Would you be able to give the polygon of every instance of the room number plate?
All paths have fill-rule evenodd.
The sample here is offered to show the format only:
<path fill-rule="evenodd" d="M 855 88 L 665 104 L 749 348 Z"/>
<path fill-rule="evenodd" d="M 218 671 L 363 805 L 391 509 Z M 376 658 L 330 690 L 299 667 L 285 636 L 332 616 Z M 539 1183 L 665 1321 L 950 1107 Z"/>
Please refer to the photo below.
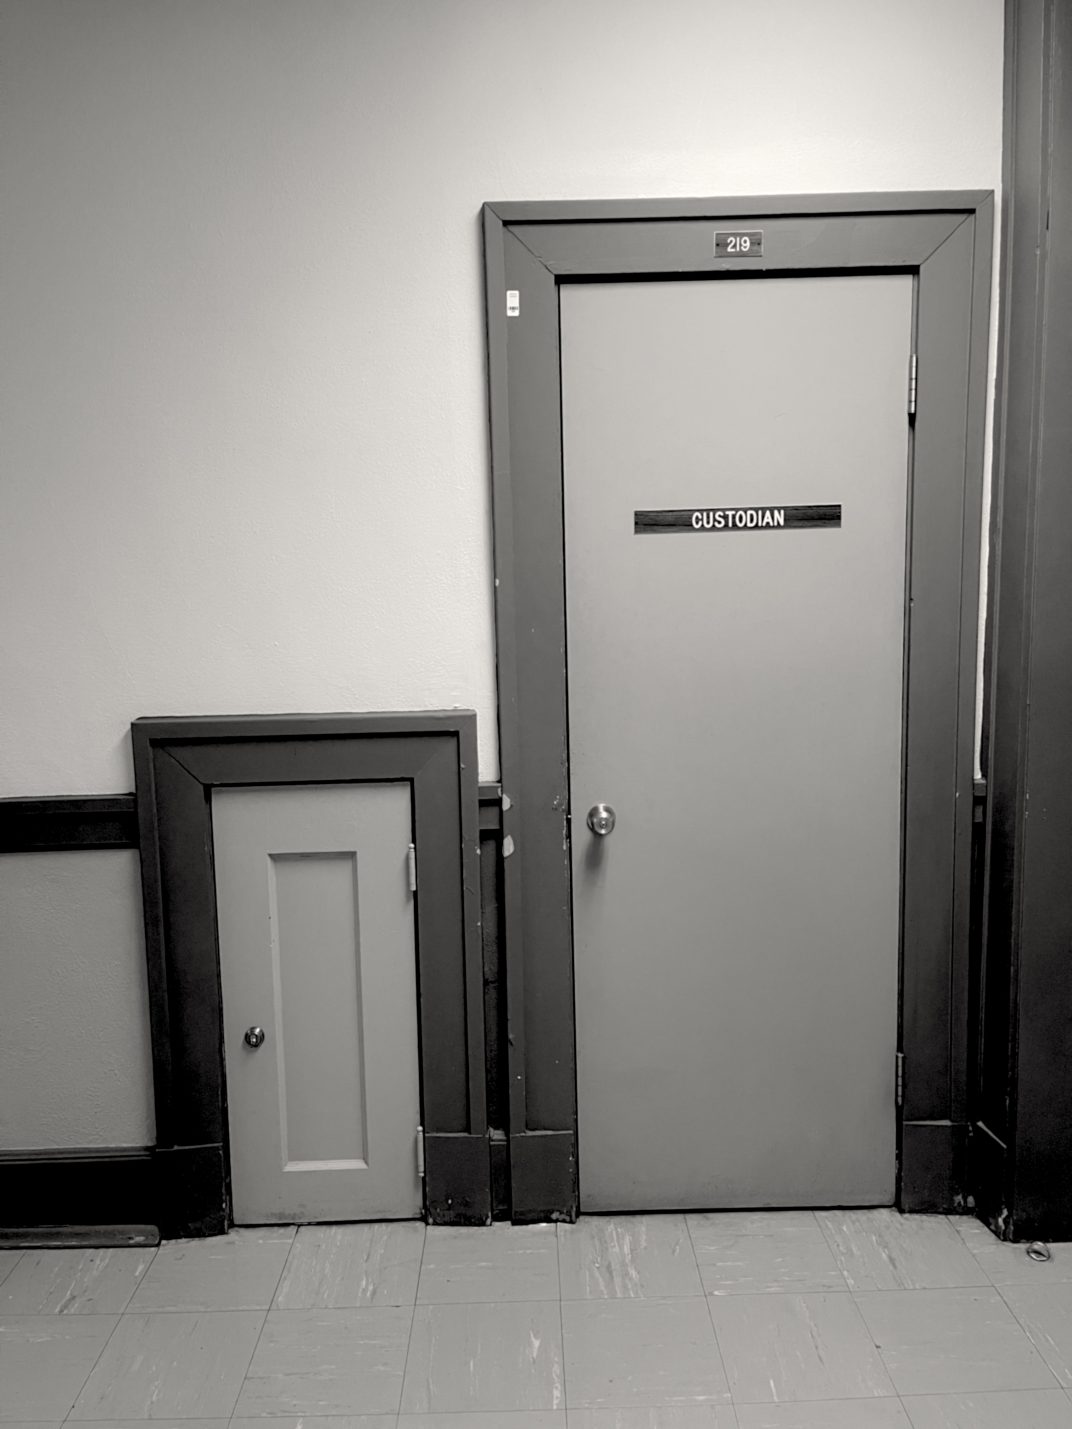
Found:
<path fill-rule="evenodd" d="M 716 257 L 747 257 L 754 258 L 763 256 L 763 230 L 750 230 L 748 231 L 716 231 L 714 237 L 714 252 Z"/>

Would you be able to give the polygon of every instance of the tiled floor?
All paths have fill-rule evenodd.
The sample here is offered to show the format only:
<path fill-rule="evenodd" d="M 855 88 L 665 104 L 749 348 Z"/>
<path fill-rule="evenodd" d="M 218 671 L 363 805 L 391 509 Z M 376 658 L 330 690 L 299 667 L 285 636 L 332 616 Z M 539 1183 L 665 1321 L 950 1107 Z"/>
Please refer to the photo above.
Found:
<path fill-rule="evenodd" d="M 1021 1247 L 1002 1245 L 975 1221 L 866 1211 L 697 1214 L 585 1219 L 575 1226 L 426 1231 L 416 1223 L 240 1231 L 211 1241 L 166 1243 L 159 1249 L 0 1252 L 0 1422 L 47 1429 L 65 1422 L 162 1429 L 256 1429 L 270 1415 L 282 1429 L 1072 1429 L 1072 1245 L 1055 1247 L 1050 1263 L 1033 1263 Z"/>

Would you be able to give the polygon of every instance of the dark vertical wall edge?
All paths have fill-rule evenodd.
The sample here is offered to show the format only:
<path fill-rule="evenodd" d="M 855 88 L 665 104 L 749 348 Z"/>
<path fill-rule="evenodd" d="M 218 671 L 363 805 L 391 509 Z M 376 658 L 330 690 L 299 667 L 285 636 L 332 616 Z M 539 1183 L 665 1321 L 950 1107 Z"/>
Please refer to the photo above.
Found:
<path fill-rule="evenodd" d="M 1072 848 L 1072 577 L 1067 553 L 1072 507 L 1068 452 L 1072 449 L 1072 237 L 1072 10 L 1058 0 L 1009 0 L 1006 11 L 1006 126 L 995 507 L 991 561 L 992 596 L 988 659 L 986 921 L 980 980 L 981 1051 L 972 1163 L 976 1197 L 992 1226 L 1009 1239 L 1072 1237 L 1072 1024 L 1072 883 L 1067 874 Z"/>

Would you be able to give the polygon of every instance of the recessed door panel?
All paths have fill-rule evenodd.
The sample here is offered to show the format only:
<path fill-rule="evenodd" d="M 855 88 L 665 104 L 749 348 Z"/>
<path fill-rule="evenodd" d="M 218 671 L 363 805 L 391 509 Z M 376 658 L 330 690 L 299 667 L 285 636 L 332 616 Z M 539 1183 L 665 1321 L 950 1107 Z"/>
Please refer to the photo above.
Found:
<path fill-rule="evenodd" d="M 416 1217 L 422 1208 L 415 1150 L 419 1118 L 416 985 L 412 902 L 408 873 L 411 820 L 408 783 L 215 790 L 212 799 L 223 996 L 232 1187 L 236 1223 Z"/>
<path fill-rule="evenodd" d="M 571 805 L 581 1207 L 594 1209 L 890 1203 L 895 1193 L 895 1069 L 900 901 L 901 746 L 912 280 L 905 275 L 564 284 L 561 293 Z M 602 801 L 615 809 L 613 832 L 590 832 L 585 814 Z M 674 520 L 636 522 L 636 512 L 685 513 Z M 822 506 L 822 520 L 791 513 Z"/>

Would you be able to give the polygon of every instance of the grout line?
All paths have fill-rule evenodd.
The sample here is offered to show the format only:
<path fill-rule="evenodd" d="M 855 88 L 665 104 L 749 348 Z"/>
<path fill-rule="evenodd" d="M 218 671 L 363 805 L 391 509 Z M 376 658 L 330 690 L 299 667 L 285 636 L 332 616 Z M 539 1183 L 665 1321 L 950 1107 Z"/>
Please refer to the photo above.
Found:
<path fill-rule="evenodd" d="M 700 1283 L 718 1358 L 735 1417 L 736 1419 L 736 1405 L 725 1360 L 714 1321 L 711 1302 L 713 1297 L 707 1294 L 703 1281 L 702 1269 L 699 1262 L 687 1214 L 683 1219 L 698 1278 Z"/>
<path fill-rule="evenodd" d="M 558 1304 L 560 1331 L 562 1401 L 561 1409 L 567 1417 L 566 1421 L 568 1429 L 568 1390 L 566 1374 L 566 1339 L 564 1323 L 564 1313 L 562 1292 L 560 1224 L 556 1223 L 554 1227 L 556 1271 L 558 1287 Z"/>
<path fill-rule="evenodd" d="M 292 1238 L 278 1278 L 267 1307 L 269 1311 L 277 1308 L 275 1303 L 292 1257 L 294 1256 L 298 1241 L 298 1234 L 303 1227 L 297 1225 Z"/>
<path fill-rule="evenodd" d="M 14 1251 L 14 1258 L 7 1272 L 0 1276 L 0 1287 L 4 1284 L 20 1263 L 26 1252 L 23 1248 L 19 1248 Z M 4 1250 L 1 1246 L 0 1250 Z"/>
<path fill-rule="evenodd" d="M 419 1292 L 424 1260 L 428 1245 L 428 1223 L 423 1221 L 424 1236 L 423 1234 L 421 1253 L 414 1293 L 414 1300 L 411 1308 L 411 1318 L 402 1374 L 399 1387 L 399 1397 L 395 1412 L 396 1419 L 402 1412 L 401 1408 L 408 1370 Z"/>
<path fill-rule="evenodd" d="M 1014 1306 L 1010 1304 L 1001 1287 L 995 1285 L 994 1289 L 1039 1358 L 1043 1362 L 1059 1388 L 1065 1391 L 1066 1387 L 1060 1380 L 1057 1373 L 1049 1363 L 1028 1327 L 1021 1318 Z M 1058 1285 L 1063 1282 L 1053 1282 Z M 1005 1289 L 1014 1289 L 1010 1286 Z"/>
<path fill-rule="evenodd" d="M 260 1344 L 269 1313 L 266 1309 L 263 1313 L 262 1323 L 247 1362 L 232 1405 L 226 1417 L 229 1421 L 233 1417 L 249 1375 L 249 1370 Z"/>
<path fill-rule="evenodd" d="M 115 1323 L 111 1332 L 106 1336 L 98 1354 L 76 1393 L 66 1414 L 62 1416 L 61 1424 L 67 1425 L 74 1408 L 85 1389 L 91 1377 L 95 1371 L 112 1339 L 115 1335 L 122 1321 L 123 1316 L 121 1312 L 115 1316 Z M 57 1315 L 57 1321 L 62 1321 L 62 1317 Z"/>
<path fill-rule="evenodd" d="M 244 1388 L 248 1380 L 250 1368 L 260 1345 L 271 1307 L 297 1239 L 297 1228 L 296 1226 L 274 1288 L 268 1300 L 268 1306 L 264 1309 L 262 1322 L 245 1368 L 230 1410 L 227 1415 L 228 1423 L 234 1416 Z M 199 1313 L 214 1313 L 203 1311 Z"/>

